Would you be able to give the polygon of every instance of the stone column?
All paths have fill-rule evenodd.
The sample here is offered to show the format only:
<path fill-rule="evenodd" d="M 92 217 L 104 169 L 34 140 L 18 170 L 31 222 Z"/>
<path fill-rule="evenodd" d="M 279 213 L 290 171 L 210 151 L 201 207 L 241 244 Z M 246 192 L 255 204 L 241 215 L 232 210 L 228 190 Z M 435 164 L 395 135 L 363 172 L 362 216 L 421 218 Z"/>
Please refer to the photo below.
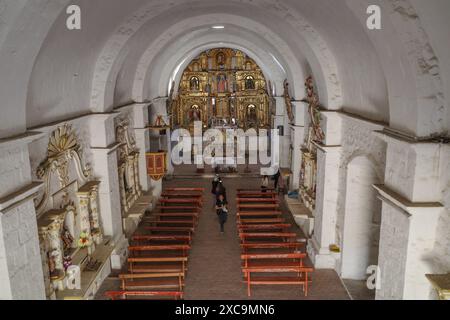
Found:
<path fill-rule="evenodd" d="M 99 186 L 99 201 L 101 222 L 105 236 L 110 236 L 115 242 L 123 236 L 121 209 L 118 170 L 117 149 L 119 145 L 115 141 L 114 118 L 119 114 L 115 113 L 107 114 L 95 115 L 90 118 L 91 123 L 91 149 L 93 157 L 93 174 L 101 182 Z"/>
<path fill-rule="evenodd" d="M 439 217 L 444 208 L 441 202 L 440 180 L 444 164 L 441 158 L 443 145 L 435 143 L 420 143 L 404 137 L 395 136 L 387 131 L 376 134 L 387 142 L 387 151 L 385 185 L 375 186 L 379 193 L 379 197 L 382 201 L 382 214 L 379 255 L 378 261 L 380 269 L 380 286 L 376 293 L 376 299 L 429 299 L 433 288 L 424 274 L 434 274 L 433 266 L 432 253 L 436 240 L 436 233 Z"/>
<path fill-rule="evenodd" d="M 322 112 L 322 119 L 321 126 L 325 133 L 326 137 L 322 144 L 315 144 L 317 148 L 317 174 L 316 197 L 316 207 L 314 211 L 314 233 L 308 244 L 308 252 L 316 268 L 335 268 L 335 258 L 329 249 L 330 245 L 335 243 L 336 239 L 336 220 L 339 179 L 339 172 L 342 150 L 340 145 L 341 139 L 340 133 L 342 124 L 339 114 L 335 112 Z"/>
<path fill-rule="evenodd" d="M 28 144 L 42 136 L 36 133 L 28 133 L 21 136 L 0 140 L 0 265 L 0 300 L 45 300 L 46 296 L 37 224 L 37 219 L 33 200 L 42 184 L 32 181 L 28 148 Z"/>
<path fill-rule="evenodd" d="M 292 148 L 292 155 L 291 172 L 292 172 L 290 184 L 290 189 L 295 190 L 299 189 L 300 185 L 300 180 L 301 162 L 302 156 L 301 150 L 305 140 L 307 134 L 305 126 L 305 121 L 307 113 L 307 104 L 303 102 L 299 101 L 293 102 L 294 123 L 290 125 L 291 131 L 290 141 Z"/>

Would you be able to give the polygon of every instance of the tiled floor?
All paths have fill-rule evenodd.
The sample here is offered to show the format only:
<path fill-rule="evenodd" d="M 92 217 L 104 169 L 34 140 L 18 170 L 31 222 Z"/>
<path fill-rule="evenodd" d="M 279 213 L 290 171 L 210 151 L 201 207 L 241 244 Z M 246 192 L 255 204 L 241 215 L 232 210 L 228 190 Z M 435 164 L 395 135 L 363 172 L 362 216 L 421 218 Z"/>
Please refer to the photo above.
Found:
<path fill-rule="evenodd" d="M 179 177 L 164 183 L 164 187 L 183 186 L 197 186 L 206 188 L 204 209 L 194 238 L 193 245 L 190 255 L 185 290 L 185 299 L 190 300 L 198 299 L 227 300 L 249 299 L 247 295 L 246 286 L 242 281 L 239 240 L 238 238 L 235 217 L 236 209 L 235 198 L 237 188 L 259 188 L 260 179 L 248 176 L 244 178 L 230 178 L 224 177 L 224 183 L 227 188 L 227 192 L 230 210 L 229 221 L 227 222 L 225 234 L 220 234 L 219 226 L 210 195 L 211 179 L 197 179 L 183 178 Z M 271 300 L 284 299 L 288 300 L 305 299 L 349 299 L 349 295 L 334 270 L 316 270 L 313 275 L 313 283 L 310 288 L 309 295 L 305 298 L 300 287 L 296 286 L 254 286 L 252 299 L 264 299 Z M 119 285 L 118 280 L 108 279 L 101 288 L 97 298 L 102 299 L 102 293 L 106 290 L 117 289 Z M 282 208 L 286 216 L 294 226 L 292 230 L 297 232 L 301 238 L 301 231 L 295 224 L 283 203 Z M 190 170 L 184 169 L 186 175 Z"/>

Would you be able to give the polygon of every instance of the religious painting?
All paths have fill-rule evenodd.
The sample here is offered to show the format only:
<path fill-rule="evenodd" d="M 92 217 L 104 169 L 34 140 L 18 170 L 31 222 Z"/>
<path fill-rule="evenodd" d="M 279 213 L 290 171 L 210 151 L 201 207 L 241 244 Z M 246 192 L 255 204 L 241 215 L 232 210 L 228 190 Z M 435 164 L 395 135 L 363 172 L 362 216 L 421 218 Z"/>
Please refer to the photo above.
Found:
<path fill-rule="evenodd" d="M 219 93 L 223 93 L 227 92 L 228 84 L 227 78 L 225 74 L 219 74 L 217 77 L 217 92 Z"/>

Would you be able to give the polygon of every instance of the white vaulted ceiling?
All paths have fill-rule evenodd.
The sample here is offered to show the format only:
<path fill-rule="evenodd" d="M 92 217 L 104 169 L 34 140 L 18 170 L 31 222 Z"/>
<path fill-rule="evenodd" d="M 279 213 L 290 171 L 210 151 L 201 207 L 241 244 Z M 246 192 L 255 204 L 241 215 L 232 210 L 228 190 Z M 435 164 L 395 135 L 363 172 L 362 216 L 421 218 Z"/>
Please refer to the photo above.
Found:
<path fill-rule="evenodd" d="M 282 82 L 286 77 L 290 81 L 293 95 L 297 100 L 304 97 L 303 83 L 306 76 L 312 73 L 317 83 L 322 104 L 329 109 L 341 109 L 374 120 L 386 122 L 393 128 L 421 136 L 446 132 L 450 122 L 449 102 L 450 92 L 450 44 L 445 39 L 450 9 L 450 2 L 445 0 L 422 1 L 416 0 L 220 0 L 15 0 L 0 0 L 0 94 L 3 114 L 0 120 L 0 138 L 18 134 L 32 127 L 90 112 L 104 112 L 131 101 L 150 101 L 156 97 L 166 96 L 169 84 L 197 54 L 206 49 L 216 47 L 234 47 L 247 53 L 261 66 L 267 78 L 275 84 L 278 96 L 282 94 Z M 79 4 L 82 10 L 82 31 L 69 31 L 66 27 L 66 7 L 70 4 Z M 382 31 L 369 31 L 366 27 L 366 9 L 369 4 L 379 4 L 382 9 Z M 226 29 L 212 30 L 212 25 L 224 25 Z"/>

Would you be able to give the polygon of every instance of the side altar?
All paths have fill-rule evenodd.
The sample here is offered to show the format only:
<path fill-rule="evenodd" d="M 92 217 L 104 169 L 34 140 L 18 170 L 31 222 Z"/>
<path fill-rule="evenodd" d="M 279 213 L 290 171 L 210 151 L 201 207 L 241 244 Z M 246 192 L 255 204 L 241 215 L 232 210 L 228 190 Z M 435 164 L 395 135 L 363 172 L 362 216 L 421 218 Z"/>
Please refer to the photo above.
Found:
<path fill-rule="evenodd" d="M 38 167 L 36 173 L 37 178 L 43 181 L 44 186 L 35 202 L 40 242 L 40 248 L 47 299 L 88 299 L 93 298 L 100 285 L 111 271 L 110 262 L 110 257 L 114 247 L 110 245 L 110 238 L 104 236 L 99 211 L 99 181 L 92 177 L 90 167 L 83 164 L 82 149 L 77 137 L 71 126 L 67 124 L 56 129 L 51 135 L 48 145 L 46 158 Z"/>

